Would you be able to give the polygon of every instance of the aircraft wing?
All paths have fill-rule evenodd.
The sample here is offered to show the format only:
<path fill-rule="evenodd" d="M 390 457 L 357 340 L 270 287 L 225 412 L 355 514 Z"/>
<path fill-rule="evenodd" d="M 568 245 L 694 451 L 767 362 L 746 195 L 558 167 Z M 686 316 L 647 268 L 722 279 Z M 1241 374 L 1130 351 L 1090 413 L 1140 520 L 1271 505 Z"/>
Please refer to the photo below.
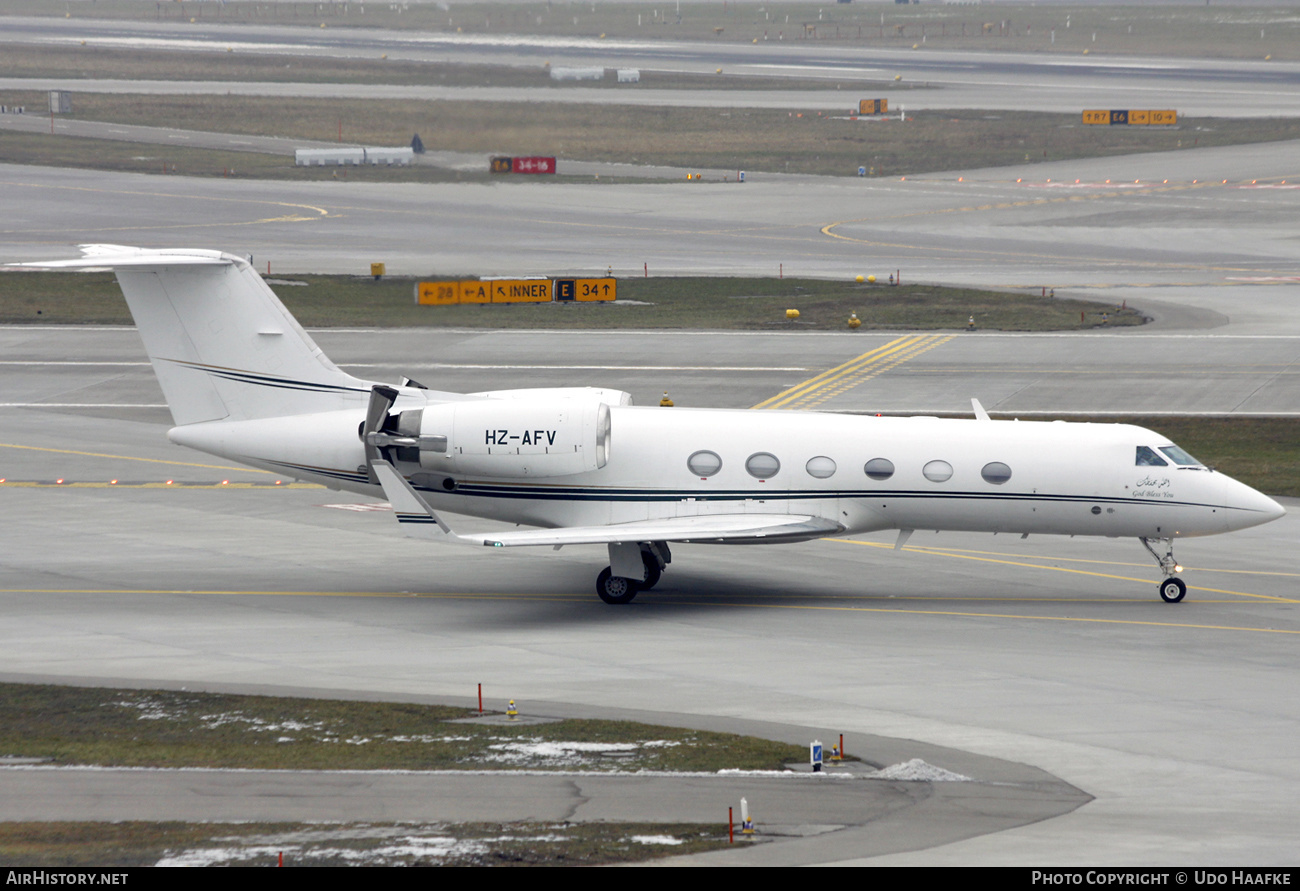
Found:
<path fill-rule="evenodd" d="M 494 547 L 547 546 L 652 541 L 710 543 L 769 543 L 802 541 L 843 532 L 845 527 L 834 521 L 808 515 L 774 514 L 736 514 L 683 517 L 598 526 L 510 531 L 490 533 L 458 534 L 439 518 L 419 494 L 387 461 L 377 460 L 371 463 L 399 521 L 409 536 L 466 544 Z"/>

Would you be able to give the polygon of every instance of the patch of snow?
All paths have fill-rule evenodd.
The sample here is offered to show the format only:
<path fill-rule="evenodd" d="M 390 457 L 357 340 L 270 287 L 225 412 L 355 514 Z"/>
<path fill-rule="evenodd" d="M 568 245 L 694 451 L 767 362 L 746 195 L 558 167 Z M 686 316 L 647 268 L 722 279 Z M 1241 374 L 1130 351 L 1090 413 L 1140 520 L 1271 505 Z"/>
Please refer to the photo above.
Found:
<path fill-rule="evenodd" d="M 275 859 L 283 852 L 287 861 L 337 859 L 361 864 L 380 865 L 412 858 L 438 860 L 454 856 L 486 854 L 490 846 L 479 840 L 460 840 L 450 837 L 434 836 L 430 837 L 405 837 L 388 845 L 364 849 L 333 847 L 319 847 L 250 845 L 245 847 L 211 847 L 179 852 L 168 852 L 154 865 L 159 866 L 213 866 L 240 863 L 262 858 Z"/>
<path fill-rule="evenodd" d="M 934 782 L 953 781 L 961 782 L 974 781 L 969 777 L 962 775 L 931 765 L 918 758 L 884 768 L 871 774 L 870 778 L 893 780 Z"/>

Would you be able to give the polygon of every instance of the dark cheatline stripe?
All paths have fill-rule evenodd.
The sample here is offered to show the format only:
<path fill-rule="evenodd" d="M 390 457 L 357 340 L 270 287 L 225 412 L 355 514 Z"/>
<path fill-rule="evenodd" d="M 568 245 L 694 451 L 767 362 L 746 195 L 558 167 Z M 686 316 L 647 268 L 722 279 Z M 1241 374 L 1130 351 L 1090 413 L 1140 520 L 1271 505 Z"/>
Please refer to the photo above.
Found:
<path fill-rule="evenodd" d="M 752 490 L 722 490 L 703 494 L 695 490 L 688 490 L 472 483 L 460 483 L 451 492 L 438 487 L 413 485 L 417 490 L 435 494 L 519 500 L 588 502 L 641 502 L 656 503 L 692 500 L 699 502 L 736 502 L 750 500 L 777 502 L 841 499 L 871 500 L 890 499 L 959 501 L 1001 503 L 1050 503 L 1116 505 L 1141 505 L 1161 507 L 1206 507 L 1241 510 L 1226 505 L 1170 500 L 1142 500 L 1111 496 L 1012 493 L 944 492 L 917 490 L 777 490 L 756 492 Z M 368 477 L 362 473 L 279 462 L 267 462 L 304 475 L 324 476 L 356 482 L 369 483 Z"/>
<path fill-rule="evenodd" d="M 369 392 L 367 388 L 332 384 L 283 378 L 246 371 L 178 360 L 166 360 L 185 367 L 206 372 L 234 382 L 285 389 L 318 392 L 351 392 L 364 393 Z"/>

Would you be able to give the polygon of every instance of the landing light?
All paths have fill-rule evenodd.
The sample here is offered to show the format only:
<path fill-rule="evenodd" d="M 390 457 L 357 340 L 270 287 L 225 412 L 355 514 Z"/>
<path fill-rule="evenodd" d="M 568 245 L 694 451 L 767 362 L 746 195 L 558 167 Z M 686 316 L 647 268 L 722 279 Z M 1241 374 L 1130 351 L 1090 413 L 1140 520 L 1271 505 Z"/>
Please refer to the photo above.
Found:
<path fill-rule="evenodd" d="M 1184 568 L 1182 565 L 1175 564 L 1173 568 L 1176 573 L 1180 573 L 1183 572 Z"/>

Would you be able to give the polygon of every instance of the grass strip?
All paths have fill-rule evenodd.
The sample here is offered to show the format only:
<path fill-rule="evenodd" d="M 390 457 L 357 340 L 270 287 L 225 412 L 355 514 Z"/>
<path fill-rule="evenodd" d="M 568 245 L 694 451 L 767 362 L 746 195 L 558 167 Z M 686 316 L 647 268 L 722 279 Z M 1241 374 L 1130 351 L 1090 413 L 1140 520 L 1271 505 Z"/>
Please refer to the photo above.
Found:
<path fill-rule="evenodd" d="M 472 769 L 714 771 L 726 768 L 772 770 L 807 757 L 801 747 L 751 737 L 611 720 L 567 719 L 535 724 L 478 723 L 472 710 L 446 706 L 343 701 L 188 692 L 0 684 L 0 755 L 46 758 L 54 765 L 341 770 L 411 769 L 420 770 Z"/>
<path fill-rule="evenodd" d="M 1139 311 L 1107 303 L 921 284 L 897 286 L 804 278 L 636 277 L 618 280 L 619 304 L 524 304 L 421 306 L 414 304 L 415 279 L 389 277 L 377 282 L 368 276 L 304 275 L 271 280 L 306 284 L 271 284 L 290 311 L 305 326 L 454 327 L 509 329 L 620 329 L 845 330 L 851 312 L 863 323 L 859 331 L 890 329 L 924 330 L 965 329 L 973 315 L 980 330 L 1071 330 L 1138 325 L 1146 321 Z M 32 272 L 0 275 L 0 323 L 132 324 L 114 277 L 107 273 Z M 432 274 L 420 280 L 439 281 L 461 276 Z M 800 311 L 798 320 L 788 320 L 787 309 Z"/>
<path fill-rule="evenodd" d="M 871 176 L 892 176 L 1241 144 L 1300 138 L 1300 120 L 1183 118 L 1175 128 L 1082 126 L 1080 115 L 1014 111 L 940 110 L 909 113 L 907 122 L 850 119 L 851 95 L 839 113 L 781 109 L 526 102 L 257 97 L 218 94 L 160 95 L 73 93 L 73 117 L 83 120 L 329 142 L 342 138 L 346 143 L 405 147 L 416 133 L 430 150 L 521 156 L 550 154 L 561 159 L 734 171 L 856 176 L 860 166 Z M 8 150 L 4 158 L 14 163 L 55 163 L 99 169 L 101 145 L 88 145 L 75 159 L 42 150 L 40 141 L 28 141 Z M 419 180 L 430 176 L 426 167 L 350 169 L 346 176 L 361 181 Z M 277 178 L 317 177 L 295 169 L 288 155 L 258 175 Z M 0 92 L 0 103 L 42 107 L 43 93 Z M 173 143 L 143 153 L 169 161 Z M 206 164 L 210 171 L 240 163 L 223 161 Z"/>
<path fill-rule="evenodd" d="M 110 823 L 82 822 L 0 823 L 0 862 L 30 867 L 87 868 L 166 865 L 276 867 L 283 853 L 283 866 L 588 866 L 638 862 L 668 856 L 717 850 L 728 846 L 725 824 L 553 823 L 347 823 L 200 823 L 121 821 Z"/>

